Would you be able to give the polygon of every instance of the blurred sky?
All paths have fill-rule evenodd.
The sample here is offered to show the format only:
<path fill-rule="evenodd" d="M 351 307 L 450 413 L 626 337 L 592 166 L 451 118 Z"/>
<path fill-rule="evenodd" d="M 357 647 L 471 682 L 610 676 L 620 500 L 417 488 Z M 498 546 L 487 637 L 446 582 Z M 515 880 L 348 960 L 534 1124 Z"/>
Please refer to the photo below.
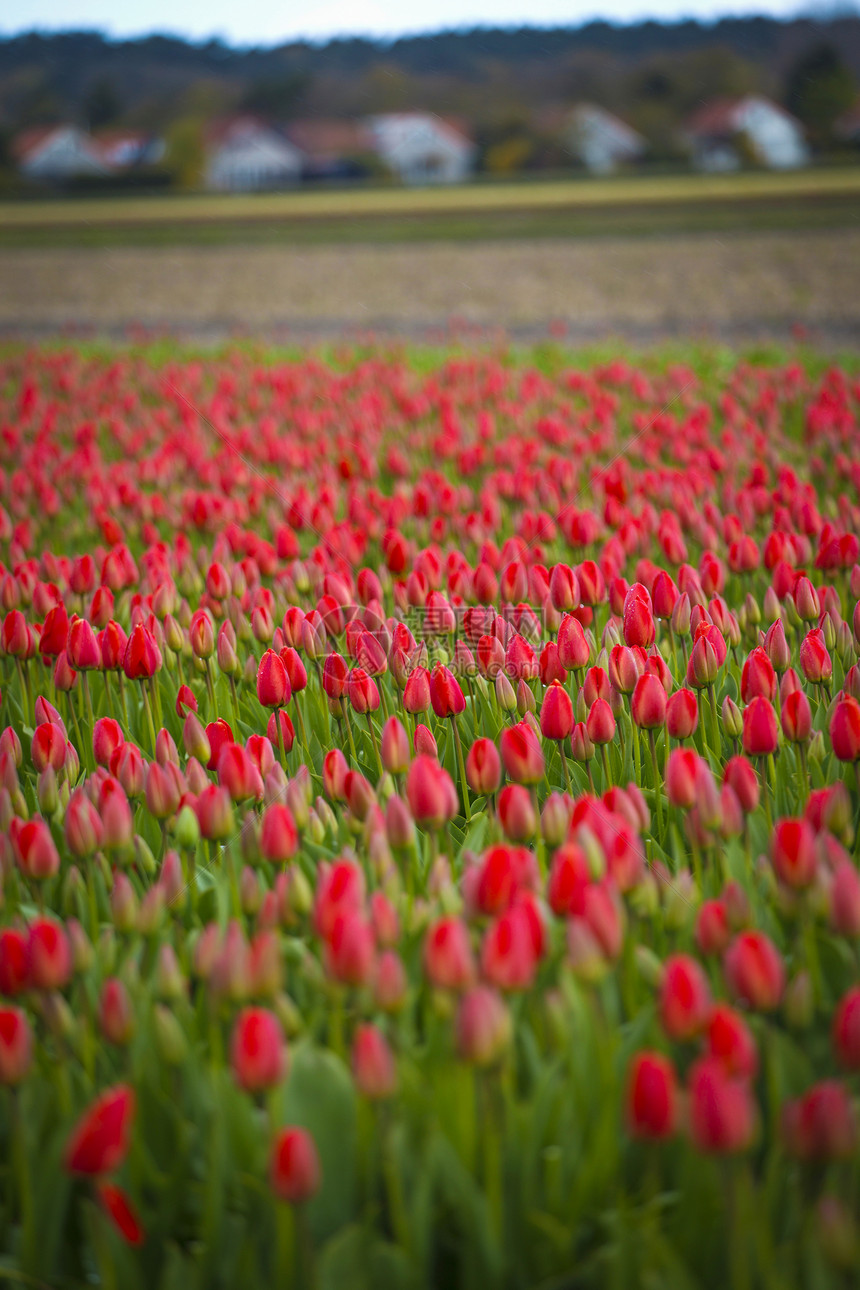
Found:
<path fill-rule="evenodd" d="M 5 34 L 37 28 L 55 30 L 98 29 L 116 37 L 155 31 L 175 33 L 196 39 L 218 36 L 235 44 L 271 44 L 302 37 L 319 40 L 340 34 L 360 34 L 386 37 L 404 33 L 474 26 L 545 25 L 570 26 L 595 17 L 622 23 L 646 17 L 677 19 L 683 17 L 711 19 L 728 14 L 755 13 L 788 16 L 804 11 L 831 11 L 838 6 L 814 0 L 684 0 L 514 0 L 318 0 L 302 4 L 271 0 L 255 0 L 245 4 L 229 0 L 123 0 L 119 4 L 114 0 L 11 0 L 11 6 L 0 14 L 0 32 Z"/>

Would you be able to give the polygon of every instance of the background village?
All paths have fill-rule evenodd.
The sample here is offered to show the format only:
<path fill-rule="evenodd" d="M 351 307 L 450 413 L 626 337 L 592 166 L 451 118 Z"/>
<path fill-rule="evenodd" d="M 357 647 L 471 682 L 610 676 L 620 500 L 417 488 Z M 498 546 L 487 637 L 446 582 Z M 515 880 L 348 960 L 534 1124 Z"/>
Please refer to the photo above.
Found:
<path fill-rule="evenodd" d="M 792 169 L 823 160 L 856 158 L 860 135 L 857 70 L 860 59 L 860 18 L 816 27 L 812 24 L 777 24 L 757 19 L 721 23 L 680 40 L 685 24 L 652 30 L 633 59 L 625 53 L 623 28 L 579 33 L 580 44 L 569 48 L 548 32 L 540 57 L 517 47 L 516 33 L 496 33 L 509 41 L 489 48 L 486 33 L 463 33 L 445 38 L 413 38 L 388 49 L 357 41 L 336 60 L 338 42 L 299 57 L 288 48 L 265 55 L 282 61 L 257 67 L 240 51 L 200 49 L 165 37 L 113 46 L 98 36 L 22 37 L 0 43 L 0 163 L 5 191 L 173 187 L 231 191 L 275 190 L 308 183 L 391 182 L 413 185 L 462 182 L 476 175 L 688 169 L 719 173 L 747 168 Z M 171 116 L 147 117 L 149 85 L 159 86 Z M 388 110 L 356 111 L 362 103 Z"/>

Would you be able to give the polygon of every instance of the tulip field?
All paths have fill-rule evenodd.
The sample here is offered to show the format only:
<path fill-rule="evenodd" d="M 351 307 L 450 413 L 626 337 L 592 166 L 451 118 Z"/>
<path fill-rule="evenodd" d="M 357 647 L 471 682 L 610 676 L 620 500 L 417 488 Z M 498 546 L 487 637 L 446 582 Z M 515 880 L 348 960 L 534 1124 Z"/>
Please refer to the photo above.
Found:
<path fill-rule="evenodd" d="M 476 346 L 431 353 L 392 345 L 279 357 L 249 350 L 92 349 L 7 347 L 0 364 L 0 1286 L 161 1290 L 257 1287 L 477 1290 L 848 1290 L 860 1280 L 860 369 L 802 352 L 764 360 L 717 353 L 604 361 Z"/>

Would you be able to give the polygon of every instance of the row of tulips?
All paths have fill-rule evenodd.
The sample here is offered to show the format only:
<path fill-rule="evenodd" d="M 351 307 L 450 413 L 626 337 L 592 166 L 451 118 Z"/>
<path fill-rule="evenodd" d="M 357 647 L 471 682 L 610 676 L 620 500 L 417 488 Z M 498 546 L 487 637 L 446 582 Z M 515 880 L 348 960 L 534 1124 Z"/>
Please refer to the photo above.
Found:
<path fill-rule="evenodd" d="M 860 472 L 853 458 L 860 389 L 844 371 L 739 366 L 718 383 L 706 369 L 544 371 L 485 356 L 457 356 L 422 378 L 399 356 L 264 366 L 241 355 L 159 367 L 134 354 L 106 360 L 35 351 L 5 360 L 0 532 L 0 1277 L 51 1285 L 471 1285 L 850 1285 L 860 1269 L 857 1078 L 860 1071 L 860 663 Z"/>

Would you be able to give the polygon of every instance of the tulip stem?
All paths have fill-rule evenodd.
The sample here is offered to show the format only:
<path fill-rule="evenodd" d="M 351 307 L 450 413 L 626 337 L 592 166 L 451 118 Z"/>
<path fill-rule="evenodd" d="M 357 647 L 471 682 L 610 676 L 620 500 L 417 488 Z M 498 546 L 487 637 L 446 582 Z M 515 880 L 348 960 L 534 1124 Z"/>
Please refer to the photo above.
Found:
<path fill-rule="evenodd" d="M 313 765 L 311 758 L 304 720 L 300 701 L 297 696 L 295 706 L 301 741 L 305 755 L 305 762 L 311 770 Z"/>
<path fill-rule="evenodd" d="M 571 778 L 569 768 L 565 754 L 563 741 L 559 741 L 559 751 L 563 767 L 567 792 L 572 797 L 574 796 Z"/>
<path fill-rule="evenodd" d="M 34 1218 L 32 1184 L 28 1163 L 26 1143 L 25 1118 L 21 1102 L 22 1094 L 18 1088 L 10 1089 L 13 1129 L 13 1147 L 18 1194 L 21 1217 L 21 1265 L 25 1271 L 34 1265 Z"/>
<path fill-rule="evenodd" d="M 650 729 L 648 733 L 651 758 L 652 762 L 655 804 L 656 808 L 658 834 L 662 839 L 663 831 L 662 806 L 662 786 L 658 762 L 654 730 Z"/>
<path fill-rule="evenodd" d="M 20 658 L 16 657 L 15 664 L 23 699 L 23 704 L 25 723 L 29 723 L 31 708 L 29 692 L 29 687 L 27 681 L 26 672 Z"/>
<path fill-rule="evenodd" d="M 235 679 L 231 673 L 228 678 L 231 695 L 231 702 L 234 721 L 237 727 L 237 733 L 240 718 L 239 713 L 238 700 Z"/>
<path fill-rule="evenodd" d="M 126 739 L 130 739 L 131 733 L 125 687 L 125 678 L 121 670 L 118 674 L 118 680 L 121 709 L 124 725 L 124 734 Z"/>
<path fill-rule="evenodd" d="M 283 737 L 283 731 L 280 719 L 281 707 L 276 707 L 274 711 L 274 715 L 277 738 L 277 742 L 280 761 L 285 774 L 287 773 L 286 755 Z"/>
<path fill-rule="evenodd" d="M 469 798 L 469 792 L 461 740 L 456 717 L 453 717 L 452 721 L 455 745 L 460 772 L 462 787 L 465 820 L 468 824 L 471 818 Z"/>
<path fill-rule="evenodd" d="M 805 800 L 808 800 L 811 790 L 810 778 L 805 743 L 800 741 L 797 746 L 805 790 Z"/>
<path fill-rule="evenodd" d="M 87 670 L 81 670 L 81 689 L 83 696 L 88 731 L 91 737 L 95 722 Z M 94 771 L 94 757 L 91 738 L 86 741 L 83 751 L 85 762 L 90 769 Z"/>
<path fill-rule="evenodd" d="M 376 734 L 371 715 L 369 711 L 365 714 L 370 733 L 379 773 L 380 781 L 384 774 L 384 769 L 382 763 Z"/>
<path fill-rule="evenodd" d="M 606 744 L 600 744 L 604 781 L 604 792 L 611 786 L 611 781 L 608 760 L 607 748 Z"/>
<path fill-rule="evenodd" d="M 276 1212 L 277 1239 L 276 1248 L 277 1272 L 275 1283 L 279 1288 L 298 1284 L 296 1263 L 297 1259 L 297 1248 L 295 1225 L 295 1212 L 293 1206 L 288 1203 L 276 1201 Z"/>
<path fill-rule="evenodd" d="M 150 700 L 145 680 L 143 681 L 141 687 L 150 738 L 153 756 L 155 756 L 156 746 L 156 736 Z"/>
<path fill-rule="evenodd" d="M 207 690 L 210 707 L 210 716 L 213 721 L 217 719 L 217 711 L 210 659 L 206 659 L 205 672 Z"/>
<path fill-rule="evenodd" d="M 87 878 L 87 888 L 91 938 L 94 946 L 98 943 L 99 921 L 94 865 L 91 865 Z"/>
<path fill-rule="evenodd" d="M 763 802 L 768 832 L 768 836 L 772 833 L 773 823 L 770 796 L 770 786 L 768 781 L 767 768 L 766 764 L 762 764 L 764 759 L 759 759 Z"/>
<path fill-rule="evenodd" d="M 342 698 L 339 701 L 343 715 L 343 719 L 346 729 L 350 752 L 351 762 L 353 766 L 357 766 L 358 762 L 355 744 L 347 705 Z"/>

